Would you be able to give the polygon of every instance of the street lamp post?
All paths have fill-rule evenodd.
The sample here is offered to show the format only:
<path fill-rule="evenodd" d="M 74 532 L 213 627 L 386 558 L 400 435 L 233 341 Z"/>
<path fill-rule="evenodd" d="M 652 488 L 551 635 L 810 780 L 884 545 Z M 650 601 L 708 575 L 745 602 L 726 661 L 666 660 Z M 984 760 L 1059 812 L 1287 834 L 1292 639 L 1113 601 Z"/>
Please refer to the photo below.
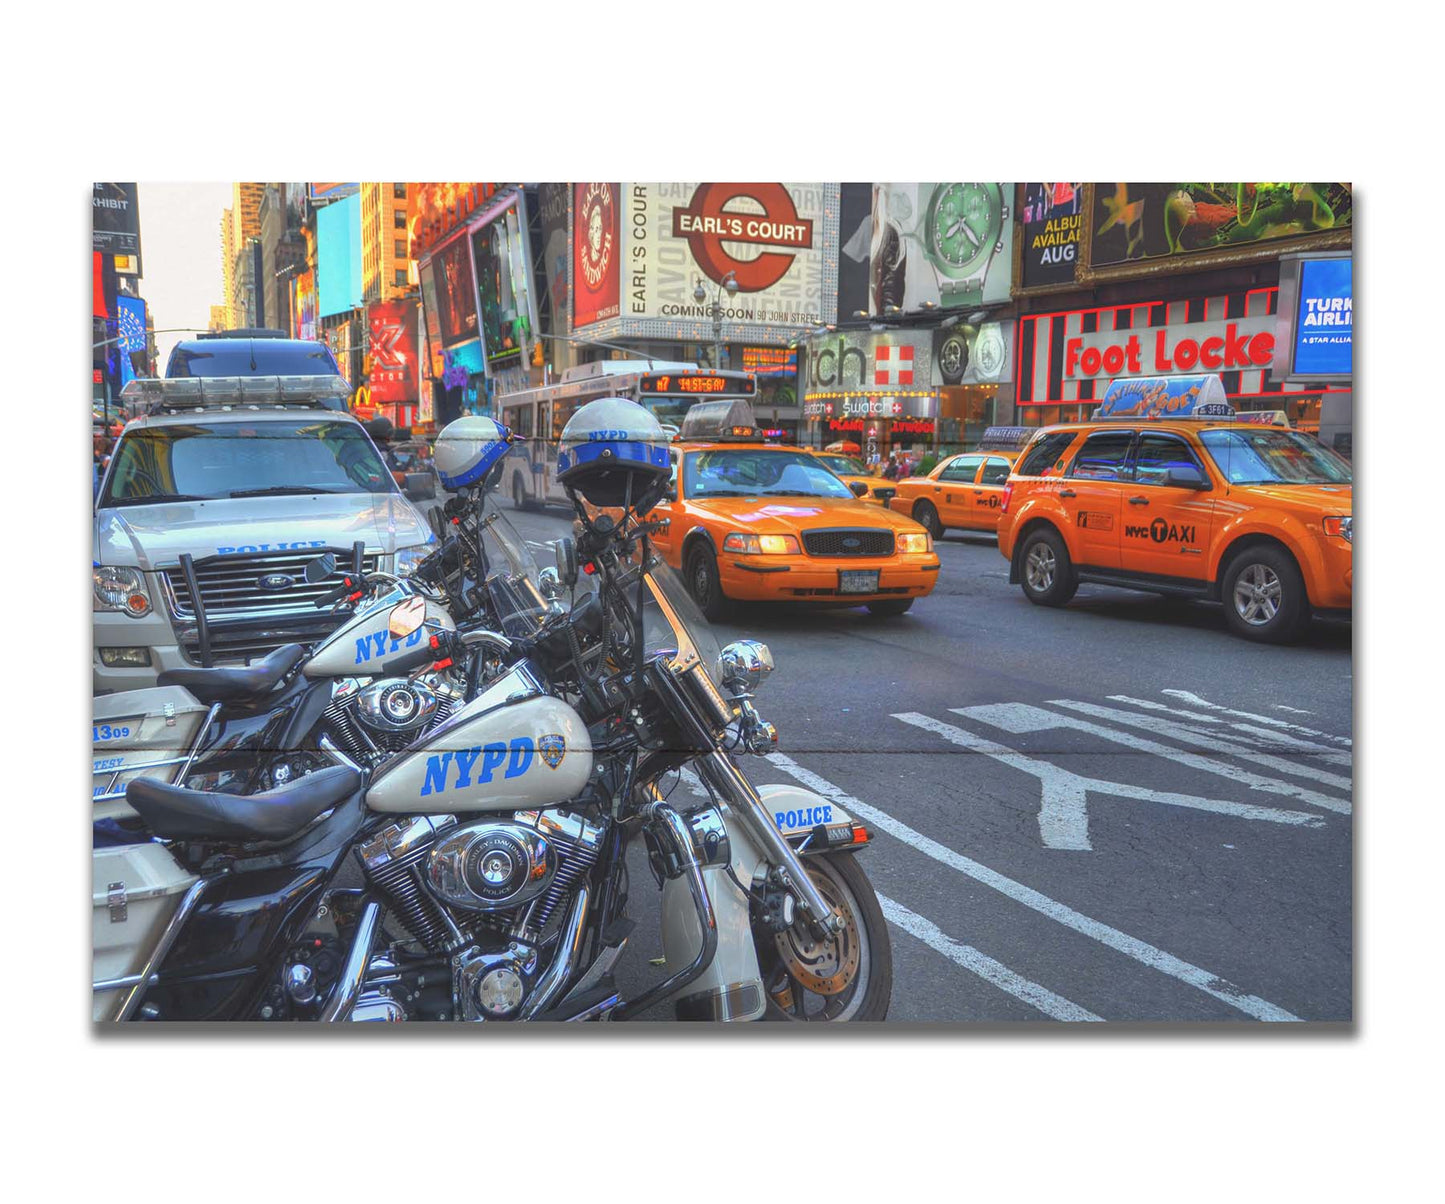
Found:
<path fill-rule="evenodd" d="M 738 292 L 739 286 L 734 272 L 730 271 L 722 278 L 708 311 L 712 319 L 713 335 L 713 368 L 720 370 L 721 334 L 722 321 L 721 298 L 724 289 L 731 298 Z M 707 300 L 707 293 L 700 278 L 694 290 L 694 300 L 701 305 Z"/>

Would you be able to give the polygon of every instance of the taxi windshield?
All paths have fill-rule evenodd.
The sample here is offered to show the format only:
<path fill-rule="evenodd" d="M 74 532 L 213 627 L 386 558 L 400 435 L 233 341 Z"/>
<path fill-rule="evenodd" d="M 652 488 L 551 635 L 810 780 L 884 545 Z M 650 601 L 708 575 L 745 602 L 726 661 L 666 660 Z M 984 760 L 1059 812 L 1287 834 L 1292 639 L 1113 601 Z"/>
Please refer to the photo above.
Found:
<path fill-rule="evenodd" d="M 772 448 L 729 448 L 690 453 L 685 456 L 684 485 L 686 497 L 700 500 L 712 497 L 796 496 L 851 499 L 853 495 L 847 486 L 815 457 L 801 452 Z"/>
<path fill-rule="evenodd" d="M 1352 482 L 1352 470 L 1347 461 L 1312 438 L 1297 432 L 1280 429 L 1213 429 L 1200 432 L 1199 438 L 1228 482 L 1239 485 L 1274 484 L 1348 484 Z"/>
<path fill-rule="evenodd" d="M 840 475 L 851 475 L 862 476 L 867 475 L 867 471 L 863 465 L 857 461 L 845 456 L 833 454 L 817 455 L 816 458 L 834 472 Z"/>

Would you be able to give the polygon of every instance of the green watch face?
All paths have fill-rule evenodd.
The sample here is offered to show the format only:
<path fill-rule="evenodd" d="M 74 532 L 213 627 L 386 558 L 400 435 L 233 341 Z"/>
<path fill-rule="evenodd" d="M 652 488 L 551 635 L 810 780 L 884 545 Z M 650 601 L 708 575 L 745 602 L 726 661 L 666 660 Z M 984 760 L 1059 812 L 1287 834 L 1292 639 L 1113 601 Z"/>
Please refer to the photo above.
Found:
<path fill-rule="evenodd" d="M 1001 208 L 990 186 L 982 183 L 948 183 L 937 186 L 929 210 L 927 232 L 929 248 L 942 271 L 951 276 L 964 277 L 981 265 L 993 251 L 1001 231 Z"/>

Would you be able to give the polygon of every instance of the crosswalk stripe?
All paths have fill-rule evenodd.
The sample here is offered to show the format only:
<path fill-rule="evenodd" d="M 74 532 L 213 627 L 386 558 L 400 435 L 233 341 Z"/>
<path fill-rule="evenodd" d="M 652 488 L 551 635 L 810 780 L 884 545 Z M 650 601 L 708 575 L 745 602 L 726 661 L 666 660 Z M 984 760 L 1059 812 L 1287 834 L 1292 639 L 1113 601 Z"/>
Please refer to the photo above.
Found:
<path fill-rule="evenodd" d="M 975 948 L 952 939 L 930 921 L 882 894 L 877 894 L 879 903 L 887 922 L 915 937 L 958 965 L 1055 1020 L 1074 1022 L 1102 1021 L 1103 1018 L 1027 979 Z"/>
<path fill-rule="evenodd" d="M 1227 721 L 1217 717 L 1167 706 L 1153 701 L 1125 695 L 1109 695 L 1108 700 L 1118 702 L 1145 709 L 1174 715 L 1195 724 L 1226 726 L 1253 740 L 1279 747 L 1311 752 L 1321 763 L 1350 768 L 1352 764 L 1351 754 L 1310 741 L 1303 740 L 1280 731 L 1248 723 Z"/>
<path fill-rule="evenodd" d="M 1281 728 L 1324 739 L 1336 744 L 1347 747 L 1353 746 L 1351 738 L 1334 735 L 1268 716 L 1221 706 L 1210 702 L 1191 692 L 1177 689 L 1164 689 L 1160 692 L 1203 709 L 1225 713 L 1252 720 L 1265 726 Z"/>
<path fill-rule="evenodd" d="M 847 811 L 937 861 L 1035 911 L 1146 966 L 1174 978 L 1258 1020 L 1275 1022 L 1299 1020 L 1294 1014 L 1188 962 L 1062 904 L 1025 885 L 956 852 L 918 832 L 887 813 L 856 798 L 781 753 L 771 753 L 767 760 L 817 793 L 834 800 Z"/>
<path fill-rule="evenodd" d="M 1303 764 L 1243 747 L 1222 734 L 1212 737 L 1173 721 L 1135 714 L 1099 705 L 1072 700 L 1054 699 L 1047 704 L 1118 723 L 1130 725 L 1187 743 L 1191 748 L 1217 752 L 1282 772 L 1308 778 L 1347 792 L 1352 790 L 1352 781 L 1309 764 Z M 1350 802 L 1342 800 L 1327 809 L 1349 814 Z"/>

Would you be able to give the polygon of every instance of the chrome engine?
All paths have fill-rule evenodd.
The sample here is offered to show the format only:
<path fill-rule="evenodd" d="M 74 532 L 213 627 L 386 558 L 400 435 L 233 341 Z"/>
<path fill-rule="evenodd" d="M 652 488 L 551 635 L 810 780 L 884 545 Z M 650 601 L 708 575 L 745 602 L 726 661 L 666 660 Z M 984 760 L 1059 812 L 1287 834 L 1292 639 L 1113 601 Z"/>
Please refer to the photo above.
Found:
<path fill-rule="evenodd" d="M 578 909 L 563 907 L 576 894 L 601 852 L 605 828 L 576 815 L 557 809 L 541 812 L 516 812 L 509 817 L 459 824 L 453 815 L 407 817 L 385 826 L 357 849 L 357 857 L 370 884 L 388 903 L 390 912 L 433 960 L 444 956 L 451 974 L 453 1011 L 461 1019 L 509 1019 L 525 1010 L 538 984 L 554 979 L 553 964 L 569 944 L 564 935 L 549 931 L 555 917 Z M 373 957 L 373 970 L 383 963 L 389 982 L 394 982 L 400 957 Z M 386 989 L 375 973 L 368 973 L 368 988 Z"/>
<path fill-rule="evenodd" d="M 358 761 L 375 767 L 392 754 L 406 748 L 432 728 L 443 722 L 458 705 L 462 690 L 446 673 L 428 672 L 412 678 L 392 677 L 371 681 L 354 678 L 341 679 L 332 686 L 332 701 L 325 714 L 328 725 L 345 752 Z"/>

